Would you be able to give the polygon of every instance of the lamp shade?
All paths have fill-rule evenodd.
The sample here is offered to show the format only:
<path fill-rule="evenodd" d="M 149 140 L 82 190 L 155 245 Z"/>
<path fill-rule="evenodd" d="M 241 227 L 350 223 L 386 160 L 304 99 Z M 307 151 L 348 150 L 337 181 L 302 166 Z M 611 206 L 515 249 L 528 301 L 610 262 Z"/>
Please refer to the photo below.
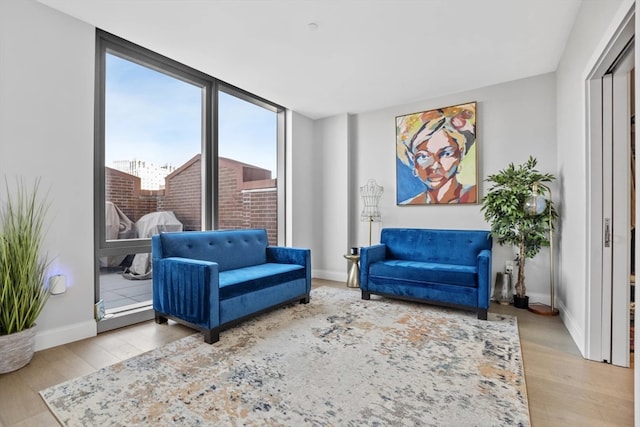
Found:
<path fill-rule="evenodd" d="M 541 195 L 532 193 L 531 196 L 526 199 L 525 202 L 524 208 L 527 213 L 531 215 L 539 215 L 543 213 L 547 207 L 547 203 L 546 199 Z"/>

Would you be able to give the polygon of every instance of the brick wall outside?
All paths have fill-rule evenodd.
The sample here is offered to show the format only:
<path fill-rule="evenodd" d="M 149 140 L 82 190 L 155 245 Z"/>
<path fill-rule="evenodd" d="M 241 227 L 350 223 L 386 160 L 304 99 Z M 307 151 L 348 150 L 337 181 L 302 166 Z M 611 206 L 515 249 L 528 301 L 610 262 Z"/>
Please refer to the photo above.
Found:
<path fill-rule="evenodd" d="M 218 212 L 219 218 L 218 223 L 220 229 L 266 228 L 270 245 L 277 245 L 277 201 L 276 180 L 270 178 L 270 172 L 233 160 L 221 158 L 219 162 L 219 202 Z"/>
<path fill-rule="evenodd" d="M 200 156 L 196 156 L 170 174 L 165 179 L 165 197 L 158 210 L 173 211 L 177 218 L 182 222 L 184 231 L 190 231 L 201 230 L 201 167 Z"/>
<path fill-rule="evenodd" d="M 249 221 L 252 228 L 263 228 L 267 230 L 270 245 L 277 245 L 277 191 L 274 189 L 267 188 L 260 190 L 243 191 L 243 211 L 248 212 L 250 216 Z"/>
<path fill-rule="evenodd" d="M 111 168 L 106 168 L 106 200 L 114 203 L 134 222 L 147 213 L 158 211 L 172 211 L 182 223 L 185 231 L 201 230 L 201 156 L 197 155 L 165 178 L 165 190 L 140 190 L 140 178 Z M 229 159 L 219 158 L 219 187 L 218 228 L 225 229 L 266 228 L 270 244 L 277 245 L 277 202 L 276 179 L 270 179 L 270 172 L 259 168 Z"/>
<path fill-rule="evenodd" d="M 164 190 L 141 190 L 140 185 L 140 178 L 111 168 L 105 167 L 105 179 L 106 183 L 105 192 L 105 200 L 113 203 L 120 208 L 125 215 L 131 220 L 135 222 L 147 213 L 156 211 L 159 198 L 164 194 Z"/>
<path fill-rule="evenodd" d="M 218 197 L 219 201 L 218 212 L 219 217 L 218 222 L 219 229 L 238 229 L 249 228 L 249 221 L 245 219 L 243 211 L 241 188 L 241 182 L 238 178 L 236 169 L 220 165 L 219 170 L 219 176 Z"/>

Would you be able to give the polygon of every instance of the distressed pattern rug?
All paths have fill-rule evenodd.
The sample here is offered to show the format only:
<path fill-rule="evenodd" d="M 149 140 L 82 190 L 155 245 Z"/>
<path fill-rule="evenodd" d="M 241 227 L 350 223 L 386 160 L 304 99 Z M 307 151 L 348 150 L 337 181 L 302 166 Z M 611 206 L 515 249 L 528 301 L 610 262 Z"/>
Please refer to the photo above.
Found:
<path fill-rule="evenodd" d="M 529 426 L 530 422 L 517 324 L 514 317 L 489 313 L 489 321 L 476 320 L 474 313 L 374 297 L 369 301 L 360 300 L 360 292 L 323 287 L 313 290 L 310 305 L 297 304 L 273 311 L 221 333 L 220 341 L 212 345 L 204 344 L 201 334 L 195 334 L 165 346 L 84 376 L 41 391 L 41 395 L 59 421 L 66 426 L 130 426 L 134 425 L 233 426 Z"/>

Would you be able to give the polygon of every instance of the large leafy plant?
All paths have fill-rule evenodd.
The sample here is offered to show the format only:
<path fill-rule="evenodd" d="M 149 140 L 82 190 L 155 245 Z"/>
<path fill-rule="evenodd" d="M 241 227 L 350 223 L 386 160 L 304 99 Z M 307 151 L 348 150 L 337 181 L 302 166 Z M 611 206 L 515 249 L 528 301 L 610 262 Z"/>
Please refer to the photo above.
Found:
<path fill-rule="evenodd" d="M 12 193 L 8 183 L 5 179 L 6 199 L 0 208 L 0 335 L 16 333 L 31 328 L 47 302 L 49 293 L 44 280 L 48 261 L 41 253 L 44 230 L 43 229 L 48 203 L 39 199 L 39 191 L 40 179 L 29 189 L 23 180 L 17 180 L 16 191 Z"/>
<path fill-rule="evenodd" d="M 525 260 L 536 256 L 542 247 L 549 246 L 549 233 L 557 214 L 552 202 L 547 195 L 547 208 L 541 214 L 530 214 L 525 208 L 526 201 L 534 194 L 545 196 L 549 191 L 548 184 L 555 179 L 552 174 L 539 172 L 536 168 L 537 160 L 530 156 L 525 163 L 517 166 L 512 163 L 505 169 L 487 177 L 487 181 L 493 184 L 486 195 L 482 200 L 482 209 L 485 218 L 491 225 L 491 235 L 502 245 L 508 244 L 518 247 L 518 274 L 515 289 L 518 297 L 526 296 L 525 278 L 524 274 Z"/>

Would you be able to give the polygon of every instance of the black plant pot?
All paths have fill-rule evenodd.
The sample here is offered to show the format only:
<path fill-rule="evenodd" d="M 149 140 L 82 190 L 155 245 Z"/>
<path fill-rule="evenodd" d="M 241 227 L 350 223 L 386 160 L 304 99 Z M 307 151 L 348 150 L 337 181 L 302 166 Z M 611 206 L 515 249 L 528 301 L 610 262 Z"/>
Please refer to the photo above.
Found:
<path fill-rule="evenodd" d="M 518 295 L 514 295 L 514 307 L 522 309 L 528 309 L 529 303 L 529 296 L 519 297 Z"/>

